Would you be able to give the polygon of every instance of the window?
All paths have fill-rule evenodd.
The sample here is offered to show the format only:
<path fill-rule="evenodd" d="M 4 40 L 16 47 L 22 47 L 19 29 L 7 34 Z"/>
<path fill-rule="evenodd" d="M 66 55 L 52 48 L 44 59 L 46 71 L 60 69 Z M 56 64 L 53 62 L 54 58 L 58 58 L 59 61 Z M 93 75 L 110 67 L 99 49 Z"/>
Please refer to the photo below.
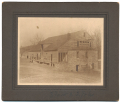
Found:
<path fill-rule="evenodd" d="M 58 53 L 58 62 L 67 62 L 67 53 L 65 52 L 61 52 L 63 53 Z"/>
<path fill-rule="evenodd" d="M 63 53 L 62 56 L 62 61 L 65 61 L 65 53 Z"/>
<path fill-rule="evenodd" d="M 79 58 L 79 51 L 76 52 L 76 57 Z"/>
<path fill-rule="evenodd" d="M 60 60 L 62 63 L 62 52 L 61 55 L 61 60 Z"/>
<path fill-rule="evenodd" d="M 88 53 L 87 50 L 85 56 L 86 54 L 86 58 L 88 58 Z"/>
<path fill-rule="evenodd" d="M 41 47 L 43 51 L 43 44 L 41 44 Z"/>
<path fill-rule="evenodd" d="M 58 62 L 60 62 L 60 53 L 58 53 Z"/>
<path fill-rule="evenodd" d="M 67 53 L 65 53 L 66 61 L 67 63 Z"/>
<path fill-rule="evenodd" d="M 89 41 L 77 41 L 77 47 L 78 47 L 82 45 L 88 45 L 89 47 L 89 44 L 90 46 Z"/>

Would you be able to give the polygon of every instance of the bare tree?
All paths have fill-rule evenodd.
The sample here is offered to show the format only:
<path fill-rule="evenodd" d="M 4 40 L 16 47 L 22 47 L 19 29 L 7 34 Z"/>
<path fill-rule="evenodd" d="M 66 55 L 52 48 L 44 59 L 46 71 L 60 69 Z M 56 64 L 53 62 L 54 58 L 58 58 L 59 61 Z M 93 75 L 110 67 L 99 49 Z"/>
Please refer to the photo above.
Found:
<path fill-rule="evenodd" d="M 101 33 L 98 29 L 98 31 L 95 31 L 94 34 L 94 38 L 96 42 L 96 47 L 98 50 L 101 49 Z"/>
<path fill-rule="evenodd" d="M 98 59 L 102 58 L 101 57 L 101 32 L 98 28 L 97 30 L 95 30 L 93 35 L 95 46 L 96 50 L 97 48 L 98 54 Z"/>
<path fill-rule="evenodd" d="M 30 41 L 32 45 L 36 45 L 43 40 L 44 40 L 43 36 L 41 35 L 36 34 L 33 38 L 33 39 L 30 40 Z"/>

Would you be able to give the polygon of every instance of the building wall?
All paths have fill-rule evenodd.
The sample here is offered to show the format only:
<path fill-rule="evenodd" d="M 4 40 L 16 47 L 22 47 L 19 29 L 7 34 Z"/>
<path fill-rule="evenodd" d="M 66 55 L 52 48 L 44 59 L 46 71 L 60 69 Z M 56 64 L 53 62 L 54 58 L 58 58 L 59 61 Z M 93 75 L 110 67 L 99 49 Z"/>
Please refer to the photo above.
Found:
<path fill-rule="evenodd" d="M 55 51 L 43 52 L 45 51 L 41 50 L 41 58 L 40 62 L 50 64 L 50 66 L 52 66 L 56 69 L 68 71 L 76 71 L 76 66 L 78 66 L 78 71 L 82 70 L 91 69 L 96 69 L 97 71 L 98 67 L 98 52 L 94 50 L 91 50 L 95 47 L 94 46 L 92 38 L 90 41 L 89 37 L 90 39 L 90 36 L 86 34 L 88 33 L 83 32 L 82 35 L 77 35 L 80 36 L 80 37 L 75 36 L 71 39 L 67 41 L 66 42 L 65 44 L 61 45 L 61 47 L 57 50 L 59 51 Z M 59 53 L 67 53 L 67 61 L 62 61 L 60 60 L 59 62 Z M 79 52 L 79 56 L 77 56 L 77 52 Z M 51 54 L 52 56 L 52 61 L 51 58 Z M 78 47 L 78 43 L 79 41 L 79 45 Z M 48 46 L 47 44 L 46 46 Z M 87 51 L 87 55 L 86 53 Z M 64 57 L 63 55 L 62 57 Z"/>
<path fill-rule="evenodd" d="M 24 52 L 22 55 L 22 57 L 20 53 L 20 56 L 23 58 L 27 58 L 28 54 L 28 52 Z"/>
<path fill-rule="evenodd" d="M 41 57 L 41 61 L 40 62 L 51 64 L 52 63 L 52 66 L 54 64 L 55 65 L 58 62 L 58 52 L 56 51 L 43 52 L 42 57 Z M 51 58 L 51 57 L 53 57 Z M 51 56 L 52 55 L 52 56 Z"/>
<path fill-rule="evenodd" d="M 76 65 L 79 65 L 79 69 L 83 69 L 81 67 L 81 65 L 86 65 L 87 63 L 87 59 L 85 57 L 85 51 L 69 51 L 68 54 L 68 63 L 69 67 L 72 71 L 76 71 Z M 79 57 L 77 57 L 77 53 L 75 52 L 79 52 Z"/>
<path fill-rule="evenodd" d="M 78 64 L 78 71 L 88 70 L 89 68 L 89 70 L 92 69 L 97 70 L 98 68 L 98 64 L 97 57 L 98 59 L 97 55 L 98 57 L 97 52 L 98 51 L 91 50 L 87 51 L 87 57 L 86 55 L 86 51 L 84 50 L 79 50 L 79 58 L 78 56 L 77 58 L 77 53 L 78 51 L 68 51 L 67 62 L 59 62 L 61 63 L 58 62 L 55 67 L 56 67 L 56 69 L 67 71 L 76 71 L 76 67 Z M 94 69 L 92 66 L 94 62 Z"/>
<path fill-rule="evenodd" d="M 33 59 L 32 58 L 35 60 L 39 60 L 41 56 L 41 53 L 39 52 L 30 52 L 28 53 L 29 59 Z"/>
<path fill-rule="evenodd" d="M 92 43 L 90 40 L 89 43 L 80 43 L 80 41 L 87 41 L 85 40 L 79 39 L 78 41 L 74 39 L 71 39 L 68 41 L 63 45 L 59 48 L 59 51 L 63 51 L 68 50 L 66 51 L 72 50 L 76 50 L 76 49 L 80 50 L 84 49 L 93 48 L 91 47 L 90 47 L 90 41 L 91 43 L 91 44 L 92 47 Z M 79 46 L 77 46 L 77 42 L 79 42 Z"/>

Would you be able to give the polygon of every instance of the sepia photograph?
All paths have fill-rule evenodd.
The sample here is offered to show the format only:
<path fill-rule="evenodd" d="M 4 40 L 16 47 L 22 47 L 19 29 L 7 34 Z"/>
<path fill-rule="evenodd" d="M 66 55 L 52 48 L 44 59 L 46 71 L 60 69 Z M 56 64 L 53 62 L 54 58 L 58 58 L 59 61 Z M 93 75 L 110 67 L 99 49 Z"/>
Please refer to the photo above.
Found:
<path fill-rule="evenodd" d="M 104 69 L 103 66 L 104 66 L 103 62 L 104 54 L 103 56 L 104 46 L 104 18 L 100 18 L 96 17 L 97 18 L 87 17 L 18 17 L 18 58 L 17 85 L 69 85 L 92 86 L 103 86 L 103 80 L 104 82 L 103 73 Z"/>

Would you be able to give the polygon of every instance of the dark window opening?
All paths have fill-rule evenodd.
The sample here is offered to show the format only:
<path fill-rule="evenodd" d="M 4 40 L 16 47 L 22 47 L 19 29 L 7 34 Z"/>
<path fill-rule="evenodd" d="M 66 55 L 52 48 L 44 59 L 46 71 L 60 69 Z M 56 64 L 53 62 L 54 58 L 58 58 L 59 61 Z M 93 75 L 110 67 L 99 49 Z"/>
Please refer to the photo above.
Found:
<path fill-rule="evenodd" d="M 88 52 L 86 52 L 86 58 L 88 58 Z"/>
<path fill-rule="evenodd" d="M 79 51 L 77 51 L 76 57 L 79 58 Z"/>
<path fill-rule="evenodd" d="M 41 44 L 41 47 L 43 51 L 43 44 Z"/>
<path fill-rule="evenodd" d="M 62 52 L 61 54 L 61 63 L 62 61 Z"/>
<path fill-rule="evenodd" d="M 76 65 L 76 71 L 78 72 L 79 65 Z"/>
<path fill-rule="evenodd" d="M 60 53 L 58 53 L 58 62 L 60 62 Z"/>
<path fill-rule="evenodd" d="M 92 69 L 94 69 L 94 63 L 92 63 Z"/>
<path fill-rule="evenodd" d="M 58 53 L 58 62 L 67 62 L 67 53 L 65 52 L 61 53 Z"/>

